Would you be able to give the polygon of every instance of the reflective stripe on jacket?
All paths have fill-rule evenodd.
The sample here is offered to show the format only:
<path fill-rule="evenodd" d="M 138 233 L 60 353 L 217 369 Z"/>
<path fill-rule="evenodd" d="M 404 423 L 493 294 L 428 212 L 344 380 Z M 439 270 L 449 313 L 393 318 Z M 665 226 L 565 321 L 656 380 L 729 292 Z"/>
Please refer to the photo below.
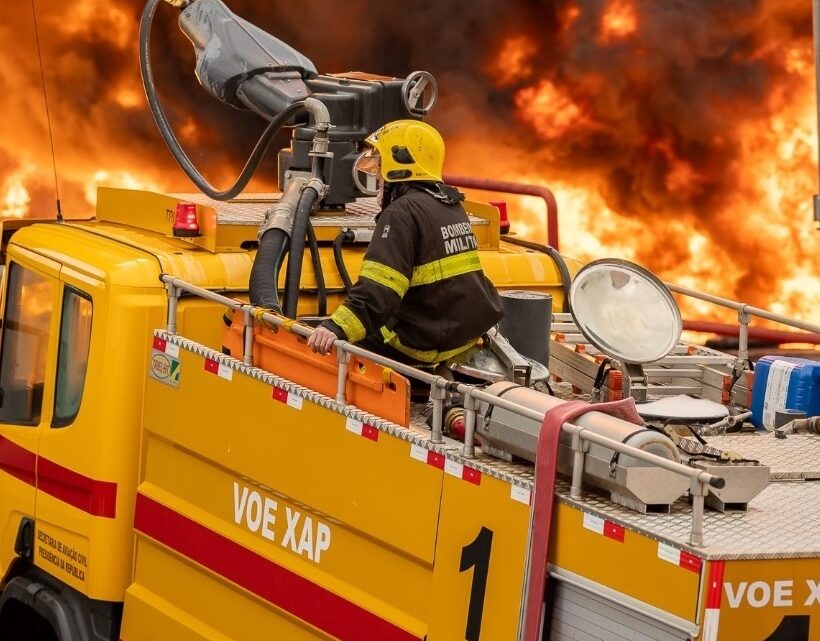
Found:
<path fill-rule="evenodd" d="M 447 204 L 418 189 L 413 189 L 389 205 L 380 215 L 357 281 L 344 302 L 324 324 L 340 337 L 356 342 L 367 336 L 376 337 L 416 360 L 433 363 L 444 360 L 473 345 L 480 336 L 499 321 L 503 315 L 498 293 L 482 271 L 476 241 L 467 216 L 461 204 Z"/>

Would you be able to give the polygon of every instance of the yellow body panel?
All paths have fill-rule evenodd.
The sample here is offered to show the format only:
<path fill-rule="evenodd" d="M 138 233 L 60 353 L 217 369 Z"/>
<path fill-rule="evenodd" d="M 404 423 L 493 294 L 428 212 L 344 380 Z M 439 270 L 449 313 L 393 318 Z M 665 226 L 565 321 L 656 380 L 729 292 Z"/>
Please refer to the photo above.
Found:
<path fill-rule="evenodd" d="M 146 390 L 145 433 L 139 503 L 155 506 L 136 513 L 138 536 L 134 584 L 128 589 L 123 638 L 132 641 L 156 639 L 157 629 L 143 626 L 144 620 L 157 621 L 166 634 L 185 639 L 255 639 L 263 629 L 274 638 L 335 638 L 290 615 L 290 609 L 265 593 L 265 573 L 285 572 L 309 583 L 313 591 L 327 591 L 407 634 L 407 639 L 453 639 L 465 634 L 470 604 L 483 605 L 481 638 L 514 638 L 518 625 L 529 522 L 529 505 L 511 498 L 511 483 L 485 475 L 471 482 L 446 469 L 419 460 L 407 438 L 416 432 L 395 427 L 399 434 L 375 430 L 368 439 L 350 428 L 349 417 L 306 398 L 299 403 L 274 400 L 272 385 L 235 371 L 207 372 L 207 356 L 182 348 L 174 359 L 179 361 L 178 386 L 149 379 Z M 473 593 L 474 568 L 458 569 L 472 540 L 483 527 L 492 531 L 494 552 L 487 558 L 489 577 L 481 604 Z M 264 582 L 232 573 L 248 554 L 258 555 L 254 565 Z M 167 603 L 186 612 L 182 620 L 165 621 Z M 199 398 L 220 399 L 225 411 L 214 411 L 214 405 L 187 401 Z M 213 555 L 195 546 L 199 536 L 213 541 Z M 230 567 L 219 567 L 219 554 L 239 554 Z M 290 523 L 301 535 L 288 537 Z M 212 608 L 213 603 L 231 604 L 229 608 Z M 305 523 L 311 523 L 312 534 L 305 534 Z"/>
<path fill-rule="evenodd" d="M 695 567 L 684 567 L 661 558 L 659 554 L 659 542 L 640 533 L 626 529 L 623 533 L 623 539 L 609 537 L 592 529 L 601 520 L 565 504 L 556 502 L 551 545 L 551 563 L 623 594 L 689 621 L 695 621 L 698 605 L 698 593 L 703 564 L 698 560 Z M 663 585 L 665 589 L 658 589 L 658 585 Z"/>
<path fill-rule="evenodd" d="M 274 563 L 387 618 L 397 626 L 422 636 L 427 618 L 442 472 L 410 459 L 408 442 L 381 433 L 375 442 L 348 431 L 345 417 L 306 400 L 299 410 L 273 399 L 271 386 L 236 373 L 229 381 L 204 370 L 202 357 L 182 349 L 179 388 L 149 381 L 146 393 L 144 468 L 140 492 L 244 547 L 255 550 Z M 236 588 L 224 579 L 206 580 L 208 572 L 190 572 L 189 580 L 167 581 L 164 572 L 156 572 L 141 559 L 145 548 L 150 558 L 166 559 L 169 555 L 151 551 L 154 545 L 141 536 L 137 554 L 137 585 L 145 592 L 177 604 L 190 593 L 200 620 L 235 639 L 254 638 L 253 630 L 265 629 L 290 634 L 292 624 L 250 604 L 240 610 L 248 627 L 221 627 L 212 610 L 203 605 L 224 598 L 233 599 Z M 316 561 L 304 548 L 300 553 L 286 539 L 288 518 L 298 512 L 302 523 L 309 519 L 328 528 L 331 542 Z M 243 499 L 255 493 L 277 505 L 264 537 L 262 525 L 252 530 L 253 514 L 235 512 Z M 207 404 L 185 402 L 192 398 L 222 399 L 227 411 L 217 413 Z M 124 633 L 130 641 L 148 637 L 135 626 Z M 225 620 L 234 625 L 236 615 Z"/>
<path fill-rule="evenodd" d="M 429 641 L 445 641 L 453 639 L 515 639 L 518 629 L 524 585 L 530 513 L 530 506 L 511 498 L 511 484 L 483 474 L 480 484 L 475 485 L 448 474 L 445 478 L 436 551 L 432 598 L 436 606 L 431 613 Z M 482 599 L 480 587 L 486 581 L 486 590 Z M 482 566 L 487 575 L 482 576 Z"/>

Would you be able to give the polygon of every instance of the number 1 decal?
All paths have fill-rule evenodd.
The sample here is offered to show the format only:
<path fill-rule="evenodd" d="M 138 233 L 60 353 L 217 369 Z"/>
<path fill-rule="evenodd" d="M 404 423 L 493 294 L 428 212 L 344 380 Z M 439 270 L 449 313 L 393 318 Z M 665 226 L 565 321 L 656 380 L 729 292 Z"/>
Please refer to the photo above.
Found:
<path fill-rule="evenodd" d="M 810 617 L 807 615 L 788 615 L 782 619 L 777 629 L 769 636 L 764 641 L 809 641 Z"/>
<path fill-rule="evenodd" d="M 474 567 L 465 633 L 465 641 L 479 641 L 480 636 L 489 566 L 489 562 L 494 532 L 483 526 L 474 541 L 462 548 L 459 572 L 463 572 Z"/>

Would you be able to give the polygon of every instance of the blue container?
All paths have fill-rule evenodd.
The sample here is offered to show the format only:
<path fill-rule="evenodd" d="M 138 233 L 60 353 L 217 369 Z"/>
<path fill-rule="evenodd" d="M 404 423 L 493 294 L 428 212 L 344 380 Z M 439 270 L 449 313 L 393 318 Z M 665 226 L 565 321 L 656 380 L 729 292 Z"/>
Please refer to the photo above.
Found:
<path fill-rule="evenodd" d="M 752 400 L 752 422 L 756 427 L 773 430 L 775 411 L 779 409 L 789 409 L 802 410 L 808 416 L 820 415 L 820 362 L 805 359 L 779 356 L 763 356 L 756 364 Z"/>

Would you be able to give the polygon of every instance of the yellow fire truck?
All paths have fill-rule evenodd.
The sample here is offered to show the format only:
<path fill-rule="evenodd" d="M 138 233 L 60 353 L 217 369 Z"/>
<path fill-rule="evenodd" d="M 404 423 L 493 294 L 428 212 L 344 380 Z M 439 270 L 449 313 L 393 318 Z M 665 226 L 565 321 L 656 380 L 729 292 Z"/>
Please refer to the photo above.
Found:
<path fill-rule="evenodd" d="M 554 311 L 534 319 L 545 337 L 552 322 L 548 362 L 522 356 L 527 346 L 493 332 L 468 356 L 432 369 L 411 368 L 338 340 L 332 354 L 318 356 L 305 345 L 313 319 L 335 309 L 361 264 L 378 208 L 355 168 L 364 135 L 395 117 L 422 117 L 430 107 L 433 78 L 422 72 L 401 80 L 355 74 L 322 77 L 304 57 L 230 13 L 219 0 L 176 1 L 182 27 L 197 49 L 199 78 L 206 89 L 228 103 L 253 109 L 272 124 L 235 189 L 218 193 L 200 177 L 173 137 L 152 87 L 148 35 L 158 0 L 148 0 L 142 26 L 143 71 L 152 108 L 170 148 L 205 194 L 160 194 L 101 188 L 94 219 L 59 223 L 33 220 L 4 222 L 0 390 L 0 638 L 52 641 L 199 641 L 313 639 L 408 641 L 587 640 L 820 641 L 820 437 L 813 419 L 791 422 L 792 432 L 724 433 L 744 424 L 754 385 L 742 350 L 739 358 L 679 342 L 678 312 L 666 287 L 635 266 L 613 262 L 582 265 L 502 232 L 497 208 L 467 202 L 482 268 L 500 290 L 522 290 L 539 303 L 550 293 Z M 661 403 L 681 393 L 720 408 L 707 444 L 666 425 L 664 410 L 636 419 L 623 396 Z M 619 329 L 648 324 L 646 313 L 672 322 L 671 339 L 608 341 L 593 312 L 632 290 L 639 292 L 626 316 L 608 316 Z M 280 152 L 280 193 L 237 197 L 269 139 L 284 125 L 293 126 L 292 146 Z M 266 243 L 280 228 L 290 240 L 287 264 L 281 246 Z M 259 300 L 285 289 L 283 312 Z M 738 305 L 744 330 L 755 308 Z M 284 228 L 269 226 L 277 214 L 287 220 Z M 781 319 L 812 332 L 818 327 Z M 649 353 L 632 358 L 634 344 Z"/>

